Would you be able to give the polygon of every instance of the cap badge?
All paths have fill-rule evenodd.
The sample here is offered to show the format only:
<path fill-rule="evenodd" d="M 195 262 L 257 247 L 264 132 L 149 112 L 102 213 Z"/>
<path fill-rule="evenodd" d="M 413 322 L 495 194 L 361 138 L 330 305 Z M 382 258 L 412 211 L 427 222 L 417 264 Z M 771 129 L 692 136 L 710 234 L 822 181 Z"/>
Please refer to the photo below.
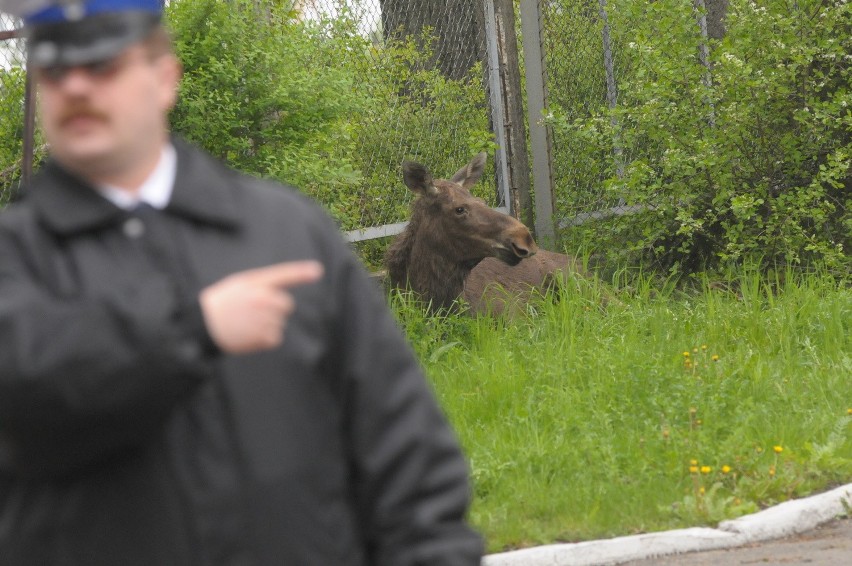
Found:
<path fill-rule="evenodd" d="M 66 0 L 61 3 L 65 18 L 69 21 L 80 21 L 85 15 L 85 7 L 82 1 L 76 0 Z"/>

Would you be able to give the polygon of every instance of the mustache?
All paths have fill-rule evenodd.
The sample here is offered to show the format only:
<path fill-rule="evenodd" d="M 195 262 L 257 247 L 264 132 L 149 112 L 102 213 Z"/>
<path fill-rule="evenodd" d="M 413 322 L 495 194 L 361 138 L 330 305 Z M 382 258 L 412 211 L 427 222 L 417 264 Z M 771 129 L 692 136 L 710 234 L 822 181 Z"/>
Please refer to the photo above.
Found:
<path fill-rule="evenodd" d="M 108 121 L 108 116 L 104 113 L 97 110 L 89 106 L 74 106 L 61 113 L 59 117 L 59 124 L 64 125 L 70 121 L 80 117 L 93 119 L 104 122 Z"/>

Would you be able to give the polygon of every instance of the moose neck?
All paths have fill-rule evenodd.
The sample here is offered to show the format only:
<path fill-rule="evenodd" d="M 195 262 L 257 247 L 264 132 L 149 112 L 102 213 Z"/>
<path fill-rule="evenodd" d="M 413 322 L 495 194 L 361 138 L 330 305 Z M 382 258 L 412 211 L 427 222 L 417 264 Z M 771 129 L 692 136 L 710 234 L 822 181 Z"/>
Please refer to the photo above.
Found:
<path fill-rule="evenodd" d="M 449 308 L 462 295 L 465 280 L 471 271 L 481 260 L 458 260 L 444 255 L 439 243 L 417 236 L 417 224 L 412 222 L 388 250 L 387 263 L 388 271 L 392 285 L 402 288 L 408 286 L 426 302 L 431 302 L 433 309 Z"/>
<path fill-rule="evenodd" d="M 462 295 L 465 281 L 473 268 L 479 262 L 460 262 L 449 259 L 438 254 L 433 250 L 418 250 L 416 244 L 412 251 L 414 256 L 422 259 L 410 263 L 408 276 L 413 289 L 417 292 L 427 301 L 431 301 L 434 309 L 449 308 Z"/>

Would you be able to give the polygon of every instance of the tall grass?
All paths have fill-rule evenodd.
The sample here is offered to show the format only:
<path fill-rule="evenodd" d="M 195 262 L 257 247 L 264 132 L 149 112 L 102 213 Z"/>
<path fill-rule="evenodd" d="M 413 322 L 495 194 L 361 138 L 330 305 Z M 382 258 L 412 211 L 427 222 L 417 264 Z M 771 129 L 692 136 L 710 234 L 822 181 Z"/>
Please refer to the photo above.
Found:
<path fill-rule="evenodd" d="M 671 283 L 620 273 L 611 287 L 589 279 L 570 279 L 553 295 L 530 307 L 530 316 L 516 320 L 428 317 L 403 295 L 394 299 L 398 312 L 470 459 L 475 491 L 471 520 L 487 538 L 489 551 L 562 541 L 573 541 L 708 524 L 852 480 L 852 290 L 825 275 L 788 273 L 767 277 L 746 269 L 717 281 L 699 280 L 694 291 L 680 291 Z"/>

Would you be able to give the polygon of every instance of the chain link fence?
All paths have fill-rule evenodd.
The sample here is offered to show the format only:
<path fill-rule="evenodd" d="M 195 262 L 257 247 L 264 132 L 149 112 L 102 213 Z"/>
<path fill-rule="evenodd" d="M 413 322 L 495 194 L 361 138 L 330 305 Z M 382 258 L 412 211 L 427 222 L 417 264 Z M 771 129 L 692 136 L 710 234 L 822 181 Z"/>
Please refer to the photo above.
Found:
<path fill-rule="evenodd" d="M 658 0 L 652 3 L 626 0 L 290 0 L 288 16 L 305 24 L 312 38 L 335 45 L 323 61 L 303 60 L 302 68 L 330 65 L 345 69 L 358 105 L 339 129 L 348 160 L 339 185 L 318 183 L 306 191 L 328 208 L 371 266 L 378 267 L 387 238 L 402 230 L 413 196 L 402 184 L 400 164 L 406 160 L 420 161 L 438 177 L 448 177 L 482 149 L 491 156 L 483 181 L 473 190 L 493 207 L 502 207 L 532 225 L 531 184 L 535 190 L 535 234 L 545 246 L 556 244 L 602 246 L 638 252 L 654 240 L 673 246 L 680 240 L 664 240 L 675 230 L 701 232 L 698 224 L 690 228 L 678 214 L 685 198 L 670 193 L 672 186 L 690 185 L 689 160 L 716 121 L 710 48 L 723 36 L 727 0 Z M 4 35 L 0 47 L 2 102 L 0 106 L 0 203 L 8 201 L 25 171 L 25 86 L 20 39 L 14 37 L 15 21 L 0 19 Z M 676 153 L 663 141 L 677 132 L 654 132 L 655 113 L 672 125 L 684 124 L 683 152 Z M 666 226 L 655 226 L 659 239 L 641 222 L 667 206 Z M 675 158 L 682 180 L 672 185 L 666 177 L 667 165 Z M 523 60 L 506 48 L 509 44 L 523 46 Z M 519 76 L 517 88 L 508 77 L 512 72 Z M 500 20 L 500 12 L 513 14 L 511 20 Z M 656 181 L 648 183 L 651 163 Z M 337 165 L 326 159 L 323 168 Z"/>
<path fill-rule="evenodd" d="M 620 12 L 617 0 L 544 0 L 539 3 L 547 93 L 547 118 L 560 126 L 552 129 L 553 188 L 554 216 L 557 226 L 569 230 L 581 225 L 634 212 L 636 207 L 627 205 L 626 195 L 606 190 L 606 181 L 624 174 L 624 164 L 632 158 L 634 149 L 616 136 L 606 140 L 590 140 L 583 126 L 593 117 L 600 115 L 603 109 L 614 109 L 618 106 L 619 88 L 632 72 L 632 61 L 626 55 L 630 32 L 629 23 Z"/>
<path fill-rule="evenodd" d="M 293 5 L 301 18 L 318 23 L 337 21 L 338 25 L 327 27 L 330 32 L 355 29 L 363 40 L 362 48 L 348 61 L 357 71 L 356 82 L 361 98 L 370 102 L 361 114 L 351 117 L 351 129 L 356 137 L 361 177 L 354 194 L 359 206 L 344 218 L 338 218 L 353 242 L 395 234 L 407 218 L 412 195 L 401 182 L 401 163 L 405 160 L 419 161 L 431 169 L 435 177 L 449 177 L 479 151 L 486 150 L 493 156 L 496 148 L 489 99 L 483 2 L 466 0 L 299 0 Z M 491 182 L 481 183 L 476 190 L 493 206 L 505 206 L 505 197 L 496 190 L 494 162 L 493 158 L 485 175 Z M 340 20 L 352 22 L 348 27 L 339 25 Z"/>
<path fill-rule="evenodd" d="M 493 157 L 504 142 L 493 119 L 505 116 L 505 109 L 494 110 L 493 90 L 506 86 L 494 78 L 494 61 L 489 61 L 488 42 L 497 43 L 486 2 L 465 0 L 294 0 L 291 8 L 295 17 L 319 29 L 325 36 L 346 35 L 351 49 L 346 63 L 356 71 L 354 84 L 365 104 L 364 111 L 350 117 L 349 130 L 355 138 L 358 158 L 357 181 L 347 187 L 346 207 L 336 217 L 353 242 L 366 241 L 396 234 L 407 217 L 412 196 L 401 182 L 400 164 L 405 160 L 417 160 L 428 166 L 436 176 L 449 176 L 483 148 Z M 540 2 L 544 63 L 547 74 L 548 107 L 578 118 L 613 99 L 619 40 L 606 39 L 604 0 L 559 0 Z M 579 137 L 556 135 L 551 147 L 554 176 L 554 214 L 557 219 L 569 219 L 620 204 L 599 190 L 605 177 L 618 162 L 620 147 L 594 150 Z M 23 66 L 23 42 L 15 31 L 19 23 L 4 15 L 0 20 L 4 36 L 0 52 L 2 100 L 0 108 L 2 183 L 0 197 L 6 203 L 16 190 L 26 167 L 24 152 L 26 75 Z M 507 193 L 498 186 L 499 164 L 492 159 L 477 192 L 493 206 L 508 208 Z M 340 195 L 332 192 L 312 195 L 333 211 Z M 524 129 L 518 123 L 503 127 Z M 515 63 L 505 59 L 495 64 Z"/>
<path fill-rule="evenodd" d="M 651 3 L 621 0 L 524 0 L 520 3 L 535 4 L 539 18 L 546 97 L 543 123 L 547 124 L 552 162 L 553 217 L 556 231 L 569 246 L 593 242 L 593 247 L 604 240 L 626 249 L 631 243 L 632 214 L 648 214 L 665 195 L 659 192 L 638 202 L 629 184 L 630 166 L 648 159 L 657 159 L 625 110 L 636 104 L 634 93 L 641 90 L 644 96 L 654 88 L 661 76 L 682 75 L 682 84 L 665 93 L 660 90 L 661 98 L 676 96 L 664 102 L 674 111 L 683 109 L 695 92 L 710 88 L 710 73 L 707 10 L 704 0 L 681 1 L 667 0 Z M 713 124 L 712 105 L 698 101 L 693 110 L 700 113 L 708 126 Z M 713 4 L 715 30 L 719 33 L 721 13 L 728 4 L 717 0 Z M 661 62 L 666 68 L 652 68 Z M 527 18 L 536 11 L 528 8 Z"/>
<path fill-rule="evenodd" d="M 558 2 L 543 2 L 541 6 L 541 21 L 544 43 L 543 54 L 546 73 L 548 113 L 558 112 L 564 120 L 570 122 L 587 117 L 615 99 L 614 88 L 618 80 L 611 34 L 608 27 L 607 14 L 598 0 L 562 0 Z M 609 169 L 600 165 L 615 162 L 619 157 L 615 149 L 602 151 L 587 144 L 581 136 L 557 135 L 553 139 L 554 214 L 557 218 L 570 219 L 587 212 L 608 208 L 617 204 L 601 193 L 600 187 Z"/>

